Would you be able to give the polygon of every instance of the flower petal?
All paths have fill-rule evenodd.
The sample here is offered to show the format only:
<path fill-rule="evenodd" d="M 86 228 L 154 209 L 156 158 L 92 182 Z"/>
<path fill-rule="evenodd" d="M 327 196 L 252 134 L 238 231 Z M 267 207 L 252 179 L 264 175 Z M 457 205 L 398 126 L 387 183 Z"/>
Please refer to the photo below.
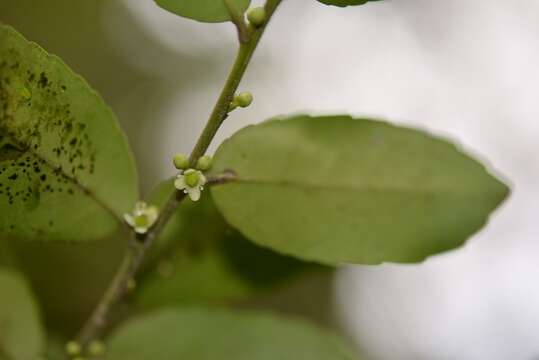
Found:
<path fill-rule="evenodd" d="M 135 227 L 134 229 L 136 233 L 140 234 L 144 234 L 148 231 L 148 227 Z"/>
<path fill-rule="evenodd" d="M 207 183 L 207 179 L 200 171 L 200 179 L 198 185 L 201 186 L 205 185 Z"/>
<path fill-rule="evenodd" d="M 147 206 L 147 204 L 146 203 L 142 201 L 137 201 L 139 202 L 136 202 L 133 213 L 134 213 L 135 216 L 142 214 L 145 210 Z"/>
<path fill-rule="evenodd" d="M 186 183 L 183 175 L 179 175 L 176 180 L 175 179 L 174 185 L 176 189 L 181 190 L 185 189 L 188 187 Z"/>
<path fill-rule="evenodd" d="M 158 208 L 155 206 L 151 206 L 147 208 L 146 213 L 148 223 L 148 227 L 150 227 L 154 224 L 158 217 Z"/>
<path fill-rule="evenodd" d="M 129 226 L 133 227 L 135 224 L 134 216 L 133 216 L 130 214 L 124 214 L 124 219 Z"/>
<path fill-rule="evenodd" d="M 193 188 L 191 188 L 188 190 L 188 194 L 192 201 L 197 201 L 200 199 L 201 193 L 200 189 L 197 187 Z"/>

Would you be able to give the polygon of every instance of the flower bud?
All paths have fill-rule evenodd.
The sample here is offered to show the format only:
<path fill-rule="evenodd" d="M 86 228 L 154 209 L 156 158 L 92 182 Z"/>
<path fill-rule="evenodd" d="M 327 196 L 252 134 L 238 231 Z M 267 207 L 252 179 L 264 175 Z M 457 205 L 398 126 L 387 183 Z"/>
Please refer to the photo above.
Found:
<path fill-rule="evenodd" d="M 253 99 L 253 97 L 251 93 L 249 92 L 242 92 L 235 97 L 235 100 L 238 105 L 239 106 L 243 108 L 247 107 L 252 103 Z"/>
<path fill-rule="evenodd" d="M 65 346 L 65 351 L 68 355 L 73 356 L 80 354 L 81 350 L 81 348 L 80 344 L 74 341 L 69 341 Z"/>
<path fill-rule="evenodd" d="M 178 169 L 180 170 L 184 170 L 188 168 L 189 166 L 189 159 L 183 154 L 176 154 L 173 159 L 174 166 Z"/>
<path fill-rule="evenodd" d="M 205 155 L 198 159 L 196 164 L 196 168 L 201 171 L 206 171 L 210 169 L 212 164 L 212 160 L 211 156 Z"/>
<path fill-rule="evenodd" d="M 102 356 L 105 352 L 105 348 L 104 344 L 101 341 L 97 340 L 93 340 L 88 346 L 88 351 L 91 356 L 94 357 Z"/>
<path fill-rule="evenodd" d="M 249 9 L 247 13 L 247 18 L 250 23 L 255 27 L 259 27 L 263 25 L 265 23 L 267 15 L 265 9 L 262 7 L 257 7 L 255 8 Z"/>

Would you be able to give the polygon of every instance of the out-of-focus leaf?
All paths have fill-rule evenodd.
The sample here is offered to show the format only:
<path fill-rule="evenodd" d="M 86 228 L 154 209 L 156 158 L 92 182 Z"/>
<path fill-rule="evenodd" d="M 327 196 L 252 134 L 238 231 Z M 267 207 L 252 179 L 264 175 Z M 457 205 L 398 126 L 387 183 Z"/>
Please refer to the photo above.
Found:
<path fill-rule="evenodd" d="M 0 24 L 0 214 L 0 234 L 18 238 L 36 240 L 89 240 L 103 237 L 119 229 L 122 214 L 129 211 L 138 197 L 135 165 L 125 138 L 122 133 L 112 112 L 82 78 L 76 75 L 57 57 L 49 55 L 37 45 L 28 41 L 10 27 Z"/>
<path fill-rule="evenodd" d="M 382 262 L 418 262 L 430 255 L 458 247 L 485 224 L 489 215 L 507 196 L 508 188 L 485 170 L 484 166 L 459 150 L 450 143 L 421 131 L 395 126 L 384 122 L 340 116 L 316 117 L 298 116 L 292 118 L 267 122 L 241 130 L 221 145 L 215 156 L 214 173 L 230 170 L 237 174 L 237 180 L 211 189 L 217 206 L 227 221 L 256 243 L 299 258 L 328 264 L 349 263 L 376 264 Z"/>
<path fill-rule="evenodd" d="M 341 339 L 330 333 L 302 321 L 284 318 L 262 313 L 240 312 L 217 310 L 193 309 L 170 309 L 142 316 L 128 322 L 113 334 L 107 346 L 108 350 L 107 356 L 111 359 L 145 360 L 149 359 L 158 360 L 181 359 L 204 360 L 226 359 L 243 360 L 332 360 L 357 359 Z"/>
<path fill-rule="evenodd" d="M 37 360 L 43 350 L 43 345 L 44 341 L 37 307 L 32 294 L 21 276 L 11 271 L 0 268 L 0 359 L 5 360 Z"/>
<path fill-rule="evenodd" d="M 60 360 L 65 358 L 65 347 L 67 340 L 55 334 L 49 332 L 47 335 L 45 351 L 44 360 Z"/>

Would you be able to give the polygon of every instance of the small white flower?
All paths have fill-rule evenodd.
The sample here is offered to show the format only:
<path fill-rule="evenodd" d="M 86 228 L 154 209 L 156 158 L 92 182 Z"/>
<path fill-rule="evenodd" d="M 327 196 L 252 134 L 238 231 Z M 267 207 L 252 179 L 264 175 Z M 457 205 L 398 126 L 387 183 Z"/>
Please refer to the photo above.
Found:
<path fill-rule="evenodd" d="M 182 173 L 178 174 L 174 184 L 177 189 L 186 193 L 190 197 L 192 201 L 199 201 L 203 187 L 207 182 L 206 178 L 201 171 L 196 170 L 192 169 L 188 169 Z"/>
<path fill-rule="evenodd" d="M 153 226 L 156 221 L 158 217 L 158 208 L 155 206 L 149 206 L 144 202 L 140 201 L 135 204 L 135 208 L 131 214 L 124 214 L 124 218 L 127 223 L 134 229 L 136 233 L 144 234 Z"/>

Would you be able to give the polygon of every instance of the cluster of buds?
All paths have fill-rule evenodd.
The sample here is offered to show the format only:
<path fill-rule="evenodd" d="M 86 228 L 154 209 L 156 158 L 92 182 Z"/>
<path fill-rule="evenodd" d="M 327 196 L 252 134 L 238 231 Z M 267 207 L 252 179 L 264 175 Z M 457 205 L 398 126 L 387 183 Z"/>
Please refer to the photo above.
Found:
<path fill-rule="evenodd" d="M 83 351 L 82 347 L 78 342 L 74 341 L 69 341 L 65 346 L 65 353 L 73 360 L 84 360 L 87 358 L 82 356 Z M 92 358 L 97 357 L 101 357 L 105 352 L 105 346 L 101 341 L 97 340 L 92 340 L 88 345 L 85 352 Z"/>
<path fill-rule="evenodd" d="M 199 158 L 196 163 L 195 167 L 191 168 L 189 159 L 184 154 L 176 154 L 173 160 L 174 165 L 179 171 L 174 182 L 175 188 L 183 192 L 189 196 L 192 201 L 197 201 L 201 198 L 201 193 L 207 180 L 203 172 L 209 170 L 212 163 L 212 158 L 206 155 Z M 146 203 L 141 200 L 135 204 L 134 210 L 130 213 L 124 214 L 124 221 L 138 234 L 146 234 L 151 227 L 156 223 L 159 215 L 159 211 L 157 207 Z"/>

